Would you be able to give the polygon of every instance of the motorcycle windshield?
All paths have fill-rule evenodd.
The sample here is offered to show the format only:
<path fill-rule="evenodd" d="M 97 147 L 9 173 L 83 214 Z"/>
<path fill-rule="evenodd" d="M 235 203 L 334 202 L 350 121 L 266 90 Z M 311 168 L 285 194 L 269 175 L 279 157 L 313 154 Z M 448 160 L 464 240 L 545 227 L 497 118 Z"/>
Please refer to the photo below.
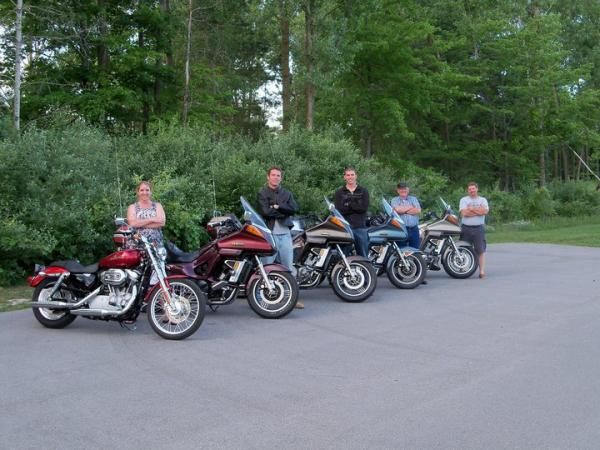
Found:
<path fill-rule="evenodd" d="M 331 215 L 337 218 L 343 225 L 345 230 L 354 238 L 354 234 L 350 225 L 340 212 L 337 209 L 333 203 L 326 197 L 324 197 L 324 200 Z"/>
<path fill-rule="evenodd" d="M 445 215 L 446 214 L 454 214 L 454 212 L 451 205 L 446 202 L 442 197 L 439 197 L 440 200 L 443 206 Z"/>
<path fill-rule="evenodd" d="M 404 222 L 400 216 L 393 208 L 389 202 L 384 198 L 382 198 L 382 203 L 384 210 L 386 213 L 390 218 L 398 220 L 401 224 L 404 224 Z"/>
<path fill-rule="evenodd" d="M 245 198 L 241 195 L 240 199 L 242 206 L 244 210 L 244 218 L 262 231 L 265 236 L 265 239 L 274 247 L 276 247 L 272 234 L 271 230 L 267 226 L 262 217 L 256 212 Z"/>

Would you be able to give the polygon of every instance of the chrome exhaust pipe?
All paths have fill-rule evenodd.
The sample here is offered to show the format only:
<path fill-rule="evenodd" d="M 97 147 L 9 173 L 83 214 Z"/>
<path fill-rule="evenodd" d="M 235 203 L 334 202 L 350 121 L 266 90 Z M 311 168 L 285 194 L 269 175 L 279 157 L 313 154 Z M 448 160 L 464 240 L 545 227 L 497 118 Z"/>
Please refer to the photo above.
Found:
<path fill-rule="evenodd" d="M 75 303 L 61 302 L 27 302 L 28 305 L 34 308 L 62 309 L 68 309 L 70 310 L 79 308 L 92 298 L 98 294 L 101 288 L 102 287 L 98 287 L 98 288 L 79 301 Z"/>
<path fill-rule="evenodd" d="M 132 290 L 130 299 L 123 309 L 119 310 L 95 309 L 82 309 L 70 310 L 70 314 L 77 315 L 81 315 L 95 317 L 106 317 L 110 316 L 117 317 L 123 315 L 128 312 L 137 297 L 137 286 L 134 286 Z"/>

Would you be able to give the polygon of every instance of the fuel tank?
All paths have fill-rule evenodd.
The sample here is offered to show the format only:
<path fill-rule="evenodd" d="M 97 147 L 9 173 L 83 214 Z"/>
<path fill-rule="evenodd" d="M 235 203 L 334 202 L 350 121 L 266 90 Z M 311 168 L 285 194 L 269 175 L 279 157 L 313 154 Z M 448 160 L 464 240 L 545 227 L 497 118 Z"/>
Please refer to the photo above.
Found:
<path fill-rule="evenodd" d="M 314 244 L 324 244 L 327 242 L 338 243 L 342 243 L 344 244 L 353 242 L 353 238 L 351 234 L 332 223 L 328 220 L 325 221 L 306 230 L 306 235 L 307 243 Z"/>
<path fill-rule="evenodd" d="M 384 224 L 378 226 L 372 227 L 368 229 L 369 243 L 374 245 L 381 244 L 387 241 L 403 241 L 407 240 L 407 232 L 405 229 L 401 229 L 388 224 Z"/>
<path fill-rule="evenodd" d="M 142 251 L 135 249 L 128 249 L 126 250 L 118 251 L 111 254 L 103 258 L 99 262 L 99 267 L 102 268 L 121 268 L 121 269 L 134 267 L 140 264 L 142 260 Z"/>

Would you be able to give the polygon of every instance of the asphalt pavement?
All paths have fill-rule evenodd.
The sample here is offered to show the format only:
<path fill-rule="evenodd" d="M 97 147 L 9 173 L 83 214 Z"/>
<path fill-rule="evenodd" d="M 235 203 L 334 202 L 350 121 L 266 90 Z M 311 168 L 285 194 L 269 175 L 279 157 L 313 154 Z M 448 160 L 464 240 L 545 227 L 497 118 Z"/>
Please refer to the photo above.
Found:
<path fill-rule="evenodd" d="M 163 340 L 152 331 L 144 315 L 133 332 L 122 328 L 116 323 L 78 319 L 63 330 L 43 328 L 28 310 L 0 314 L 0 449 L 171 449 L 206 448 L 263 449 L 376 449 L 478 449 L 599 448 L 600 429 L 600 249 L 551 245 L 501 244 L 488 246 L 486 279 L 454 280 L 443 272 L 429 272 L 427 285 L 413 290 L 397 290 L 382 276 L 374 295 L 364 303 L 352 304 L 339 300 L 327 285 L 300 293 L 306 307 L 280 320 L 260 319 L 242 299 L 208 314 L 196 335 L 179 342 Z"/>

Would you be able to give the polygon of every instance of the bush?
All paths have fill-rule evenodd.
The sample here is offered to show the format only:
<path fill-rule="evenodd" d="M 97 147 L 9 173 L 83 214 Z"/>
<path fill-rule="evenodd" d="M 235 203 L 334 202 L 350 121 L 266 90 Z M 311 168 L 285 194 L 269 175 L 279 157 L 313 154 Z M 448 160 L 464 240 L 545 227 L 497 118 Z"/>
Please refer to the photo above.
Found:
<path fill-rule="evenodd" d="M 600 212 L 600 191 L 597 190 L 597 183 L 590 181 L 572 181 L 570 182 L 553 183 L 548 186 L 552 193 L 552 197 L 555 202 L 557 214 L 561 216 L 571 216 L 592 215 Z"/>
<path fill-rule="evenodd" d="M 555 205 L 550 192 L 546 187 L 532 189 L 531 193 L 526 193 L 524 199 L 524 211 L 527 219 L 548 218 L 556 215 Z"/>
<path fill-rule="evenodd" d="M 490 206 L 490 211 L 488 221 L 490 224 L 499 223 L 504 223 L 526 218 L 523 209 L 523 199 L 522 195 L 516 193 L 512 193 L 500 190 L 496 187 L 488 192 L 486 196 Z"/>
<path fill-rule="evenodd" d="M 361 183 L 369 188 L 374 199 L 384 194 L 391 195 L 396 182 L 391 172 L 376 161 L 362 158 L 358 149 L 336 131 L 315 134 L 296 129 L 282 135 L 266 136 L 257 142 L 234 136 L 217 140 L 203 130 L 163 124 L 148 136 L 111 138 L 101 131 L 75 123 L 68 126 L 61 125 L 44 131 L 31 127 L 21 136 L 9 136 L 0 141 L 0 156 L 5 164 L 0 167 L 0 283 L 4 284 L 25 276 L 36 262 L 49 264 L 52 260 L 76 258 L 87 264 L 95 261 L 112 249 L 113 216 L 125 215 L 127 205 L 135 201 L 135 187 L 141 179 L 153 181 L 154 199 L 162 203 L 168 216 L 164 235 L 185 249 L 197 248 L 208 238 L 200 222 L 216 213 L 241 212 L 239 198 L 242 194 L 255 204 L 257 192 L 266 182 L 266 169 L 273 164 L 283 165 L 285 172 L 284 185 L 296 195 L 303 213 L 326 213 L 322 195 L 332 196 L 334 191 L 343 184 L 344 165 L 356 165 Z M 378 202 L 372 201 L 374 209 L 379 210 Z"/>

